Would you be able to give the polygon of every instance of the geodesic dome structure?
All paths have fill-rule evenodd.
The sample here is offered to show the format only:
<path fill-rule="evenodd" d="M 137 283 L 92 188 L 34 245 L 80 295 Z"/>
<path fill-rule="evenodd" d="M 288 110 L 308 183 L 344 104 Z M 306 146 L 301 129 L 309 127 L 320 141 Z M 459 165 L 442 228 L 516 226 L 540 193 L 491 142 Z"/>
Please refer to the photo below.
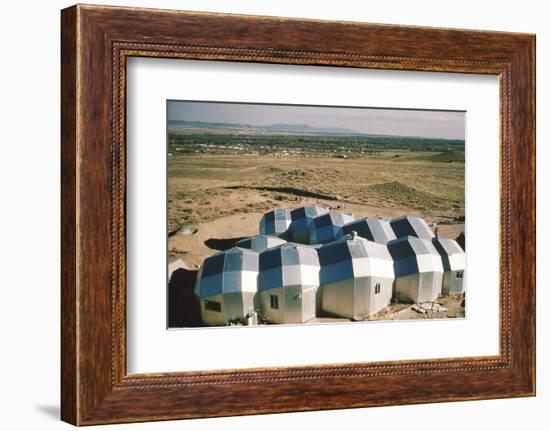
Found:
<path fill-rule="evenodd" d="M 397 299 L 401 302 L 410 302 L 417 303 L 435 300 L 441 293 L 443 273 L 443 265 L 439 254 L 431 241 L 413 236 L 405 236 L 389 242 L 387 245 L 394 262 L 395 280 L 395 284 Z"/>
<path fill-rule="evenodd" d="M 257 289 L 257 282 L 259 266 L 259 254 L 252 250 L 235 247 L 226 251 L 215 254 L 205 259 L 202 264 L 198 274 L 194 292 L 197 299 L 200 303 L 200 312 L 202 321 L 206 324 L 212 326 L 218 326 L 225 325 L 233 321 L 245 319 L 247 315 L 254 312 Z"/>
<path fill-rule="evenodd" d="M 464 292 L 464 274 L 466 263 L 466 257 L 464 252 L 458 243 L 454 240 L 446 238 L 434 237 L 432 242 L 441 257 L 443 268 L 442 294 L 455 294 Z"/>
<path fill-rule="evenodd" d="M 337 241 L 323 245 L 318 249 L 321 268 L 320 276 L 321 286 L 321 306 L 323 311 L 338 316 L 353 319 L 361 319 L 375 313 L 390 303 L 392 295 L 394 277 L 393 260 L 386 246 L 352 235 L 348 235 Z"/>
<path fill-rule="evenodd" d="M 260 234 L 268 235 L 272 235 L 279 236 L 286 233 L 291 223 L 291 217 L 289 209 L 283 209 L 279 208 L 268 212 L 263 215 L 260 221 Z"/>
<path fill-rule="evenodd" d="M 259 270 L 258 285 L 261 316 L 266 320 L 273 323 L 302 323 L 315 317 L 319 284 L 319 260 L 316 248 L 305 245 L 293 243 L 287 243 L 262 252 L 259 258 Z"/>
<path fill-rule="evenodd" d="M 344 225 L 341 231 L 341 236 L 351 234 L 354 230 L 357 234 L 357 235 L 368 240 L 382 244 L 386 244 L 390 241 L 396 238 L 395 234 L 392 229 L 390 223 L 386 220 L 375 218 L 366 217 L 361 219 L 353 221 Z"/>
<path fill-rule="evenodd" d="M 313 205 L 308 205 L 291 210 L 291 223 L 288 230 L 289 240 L 295 242 L 303 244 L 309 244 L 309 239 L 308 228 L 315 218 L 328 213 L 328 209 Z"/>
<path fill-rule="evenodd" d="M 322 244 L 333 241 L 341 236 L 341 230 L 344 225 L 354 220 L 352 215 L 336 211 L 329 211 L 329 212 L 314 219 L 308 227 L 309 244 Z"/>
<path fill-rule="evenodd" d="M 286 243 L 286 241 L 278 237 L 269 235 L 263 235 L 261 234 L 240 240 L 233 245 L 237 247 L 248 249 L 255 251 L 259 253 L 263 251 L 272 247 Z"/>
<path fill-rule="evenodd" d="M 390 224 L 397 238 L 408 236 L 416 237 L 431 240 L 435 236 L 434 234 L 424 219 L 414 216 L 403 216 L 390 220 Z"/>

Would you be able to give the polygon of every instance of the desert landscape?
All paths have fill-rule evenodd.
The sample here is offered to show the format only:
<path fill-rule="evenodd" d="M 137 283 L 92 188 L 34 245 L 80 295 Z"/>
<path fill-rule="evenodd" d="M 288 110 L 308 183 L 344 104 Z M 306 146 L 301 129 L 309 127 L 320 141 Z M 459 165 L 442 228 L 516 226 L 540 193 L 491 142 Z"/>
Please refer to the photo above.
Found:
<path fill-rule="evenodd" d="M 368 216 L 388 219 L 406 214 L 422 217 L 438 235 L 457 240 L 464 249 L 465 197 L 464 140 L 457 140 L 394 136 L 319 132 L 306 127 L 302 131 L 279 124 L 278 130 L 230 124 L 226 125 L 178 121 L 168 123 L 168 247 L 169 263 L 177 262 L 185 271 L 186 283 L 192 284 L 202 260 L 218 251 L 228 249 L 238 240 L 258 233 L 258 225 L 263 213 L 276 208 L 294 208 L 308 203 L 353 214 L 357 218 Z M 463 295 L 447 298 L 444 307 L 424 313 L 410 310 L 410 305 L 397 304 L 368 319 L 402 319 L 436 317 L 464 317 Z"/>

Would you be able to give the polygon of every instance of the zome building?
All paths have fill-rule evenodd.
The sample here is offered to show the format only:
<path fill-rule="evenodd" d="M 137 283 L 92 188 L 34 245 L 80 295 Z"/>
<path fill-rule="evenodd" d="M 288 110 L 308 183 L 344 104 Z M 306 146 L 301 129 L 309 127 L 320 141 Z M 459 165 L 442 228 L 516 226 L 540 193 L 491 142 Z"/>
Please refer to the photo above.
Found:
<path fill-rule="evenodd" d="M 390 241 L 387 245 L 390 253 L 392 257 L 395 275 L 395 287 L 396 297 L 399 302 L 403 302 L 420 303 L 435 300 L 442 292 L 443 267 L 441 258 L 431 241 L 413 236 L 406 236 Z"/>
<path fill-rule="evenodd" d="M 259 259 L 259 269 L 258 286 L 261 317 L 268 322 L 277 323 L 303 323 L 316 317 L 317 296 L 319 287 L 319 257 L 316 249 L 306 245 L 291 243 L 287 243 L 262 252 Z"/>
<path fill-rule="evenodd" d="M 386 246 L 360 237 L 354 234 L 350 234 L 337 241 L 323 245 L 318 249 L 321 266 L 321 273 L 320 277 L 322 288 L 321 306 L 323 311 L 329 314 L 356 320 L 362 319 L 379 311 L 391 302 L 394 277 L 393 260 Z"/>
<path fill-rule="evenodd" d="M 324 244 L 335 240 L 341 236 L 342 227 L 355 219 L 352 215 L 336 211 L 329 211 L 329 212 L 314 219 L 308 228 L 309 236 L 309 244 Z"/>
<path fill-rule="evenodd" d="M 442 294 L 455 294 L 464 292 L 464 274 L 466 263 L 465 253 L 460 246 L 457 241 L 446 238 L 434 237 L 432 241 L 442 260 L 443 269 Z"/>
<path fill-rule="evenodd" d="M 255 313 L 256 305 L 255 301 L 258 287 L 259 253 L 252 250 L 235 247 L 216 254 L 205 259 L 200 267 L 195 287 L 195 295 L 199 303 L 201 319 L 207 326 L 221 326 L 236 322 L 244 322 L 251 315 Z"/>

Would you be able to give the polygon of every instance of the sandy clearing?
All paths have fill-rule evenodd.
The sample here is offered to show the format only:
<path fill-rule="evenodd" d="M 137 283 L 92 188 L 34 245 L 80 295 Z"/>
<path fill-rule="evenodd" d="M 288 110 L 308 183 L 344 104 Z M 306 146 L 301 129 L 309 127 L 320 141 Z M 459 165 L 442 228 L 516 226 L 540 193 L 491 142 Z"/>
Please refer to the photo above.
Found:
<path fill-rule="evenodd" d="M 180 257 L 188 264 L 194 267 L 198 267 L 204 258 L 217 252 L 216 246 L 216 242 L 221 240 L 234 239 L 245 237 L 252 236 L 258 232 L 258 228 L 262 213 L 248 213 L 244 214 L 237 214 L 219 218 L 211 222 L 201 223 L 195 226 L 198 230 L 195 234 L 189 235 L 178 233 L 169 238 L 168 244 L 169 256 L 169 260 L 173 261 Z M 207 244 L 211 244 L 210 248 Z"/>
<path fill-rule="evenodd" d="M 187 235 L 178 232 L 168 239 L 169 263 L 180 258 L 193 267 L 198 267 L 204 259 L 222 249 L 230 247 L 232 242 L 244 237 L 252 236 L 259 233 L 259 222 L 264 212 L 247 212 L 249 213 L 234 214 L 218 218 L 213 221 L 191 225 L 199 230 L 195 234 Z M 398 208 L 385 208 L 361 205 L 347 204 L 339 211 L 350 212 L 357 218 L 368 216 L 374 217 L 391 218 L 405 214 L 406 209 Z M 292 208 L 307 204 L 318 204 L 326 207 L 335 206 L 335 202 L 327 202 L 310 198 L 297 201 L 282 201 L 272 208 Z M 455 239 L 464 229 L 464 224 L 439 225 L 439 235 Z M 414 215 L 419 215 L 414 211 L 408 211 Z M 433 220 L 427 219 L 427 222 L 431 224 Z"/>

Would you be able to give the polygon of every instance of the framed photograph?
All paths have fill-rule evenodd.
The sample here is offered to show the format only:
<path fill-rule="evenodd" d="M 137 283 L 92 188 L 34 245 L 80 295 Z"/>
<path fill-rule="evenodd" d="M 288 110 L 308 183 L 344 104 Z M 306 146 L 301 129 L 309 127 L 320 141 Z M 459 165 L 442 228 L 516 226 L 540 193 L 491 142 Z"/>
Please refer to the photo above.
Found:
<path fill-rule="evenodd" d="M 62 10 L 62 156 L 62 420 L 82 425 L 528 396 L 535 395 L 535 35 L 79 5 Z"/>

